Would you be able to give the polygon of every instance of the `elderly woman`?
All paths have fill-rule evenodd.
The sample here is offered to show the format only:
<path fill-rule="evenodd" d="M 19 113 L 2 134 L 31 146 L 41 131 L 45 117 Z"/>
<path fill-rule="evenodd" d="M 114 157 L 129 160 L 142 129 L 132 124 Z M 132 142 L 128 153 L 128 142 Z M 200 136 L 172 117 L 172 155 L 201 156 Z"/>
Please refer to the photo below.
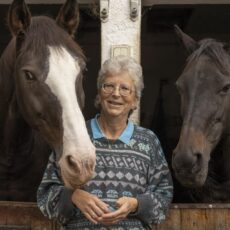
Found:
<path fill-rule="evenodd" d="M 173 189 L 171 180 L 171 176 L 159 141 L 155 134 L 151 131 L 142 127 L 135 125 L 128 119 L 132 111 L 136 109 L 143 87 L 142 70 L 141 66 L 132 59 L 123 57 L 118 57 L 106 61 L 103 65 L 99 73 L 98 82 L 98 94 L 96 98 L 96 105 L 100 109 L 100 113 L 93 119 L 87 122 L 88 131 L 93 143 L 96 147 L 97 160 L 94 178 L 85 185 L 74 190 L 70 190 L 64 186 L 56 165 L 51 155 L 45 174 L 38 191 L 38 205 L 43 213 L 50 218 L 57 218 L 62 225 L 62 229 L 95 229 L 101 230 L 108 229 L 117 229 L 121 230 L 126 229 L 152 229 L 152 224 L 158 223 L 165 218 L 165 215 L 171 201 Z"/>

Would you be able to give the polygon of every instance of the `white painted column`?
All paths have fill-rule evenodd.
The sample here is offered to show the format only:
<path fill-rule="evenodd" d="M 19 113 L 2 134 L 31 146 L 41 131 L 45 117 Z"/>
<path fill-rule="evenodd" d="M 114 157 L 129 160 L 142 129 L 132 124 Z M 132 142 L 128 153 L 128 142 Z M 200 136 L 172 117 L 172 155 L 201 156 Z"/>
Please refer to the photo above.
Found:
<path fill-rule="evenodd" d="M 141 20 L 141 0 L 100 0 L 100 5 L 101 17 L 103 10 L 106 15 L 106 9 L 108 5 L 108 8 L 107 12 L 108 16 L 105 20 L 101 20 L 101 64 L 107 59 L 114 56 L 120 55 L 124 55 L 132 57 L 138 62 L 140 62 L 140 42 Z M 140 117 L 140 109 L 138 105 L 138 109 L 134 111 L 130 119 L 136 123 L 139 123 Z M 137 8 L 137 17 L 134 19 L 131 18 L 131 1 Z"/>

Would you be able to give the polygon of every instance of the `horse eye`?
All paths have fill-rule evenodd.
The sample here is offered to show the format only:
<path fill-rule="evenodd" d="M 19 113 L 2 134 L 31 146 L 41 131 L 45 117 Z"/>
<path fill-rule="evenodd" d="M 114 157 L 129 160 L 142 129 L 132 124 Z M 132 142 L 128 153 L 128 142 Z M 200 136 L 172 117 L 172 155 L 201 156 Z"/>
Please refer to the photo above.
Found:
<path fill-rule="evenodd" d="M 30 72 L 29 71 L 25 71 L 25 76 L 26 80 L 31 81 L 32 81 L 36 80 L 35 76 Z"/>
<path fill-rule="evenodd" d="M 222 89 L 221 92 L 226 93 L 228 92 L 230 88 L 230 84 L 225 85 Z"/>

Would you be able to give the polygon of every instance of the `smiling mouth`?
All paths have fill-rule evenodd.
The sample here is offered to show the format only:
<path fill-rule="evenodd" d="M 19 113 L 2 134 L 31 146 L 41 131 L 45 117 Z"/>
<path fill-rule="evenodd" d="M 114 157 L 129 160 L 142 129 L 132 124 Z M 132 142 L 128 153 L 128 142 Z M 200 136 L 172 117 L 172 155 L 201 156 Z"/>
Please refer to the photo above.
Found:
<path fill-rule="evenodd" d="M 121 103 L 112 101 L 108 101 L 110 105 L 121 106 L 123 104 Z"/>

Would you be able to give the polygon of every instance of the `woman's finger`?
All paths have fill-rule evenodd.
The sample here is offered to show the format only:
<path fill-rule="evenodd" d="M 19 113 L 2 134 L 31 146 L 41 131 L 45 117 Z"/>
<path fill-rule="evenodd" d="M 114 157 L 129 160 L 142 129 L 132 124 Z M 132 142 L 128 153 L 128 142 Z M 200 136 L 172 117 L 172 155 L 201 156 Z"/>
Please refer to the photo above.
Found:
<path fill-rule="evenodd" d="M 94 212 L 97 216 L 97 217 L 101 217 L 105 212 L 103 209 L 95 204 L 94 208 L 93 206 L 92 208 Z"/>
<path fill-rule="evenodd" d="M 88 213 L 84 213 L 85 217 L 90 221 L 95 224 L 96 224 L 99 222 L 89 214 Z"/>
<path fill-rule="evenodd" d="M 97 199 L 95 202 L 98 208 L 99 207 L 103 213 L 108 213 L 109 212 L 109 208 L 107 207 L 110 206 L 102 201 L 103 200 Z"/>

